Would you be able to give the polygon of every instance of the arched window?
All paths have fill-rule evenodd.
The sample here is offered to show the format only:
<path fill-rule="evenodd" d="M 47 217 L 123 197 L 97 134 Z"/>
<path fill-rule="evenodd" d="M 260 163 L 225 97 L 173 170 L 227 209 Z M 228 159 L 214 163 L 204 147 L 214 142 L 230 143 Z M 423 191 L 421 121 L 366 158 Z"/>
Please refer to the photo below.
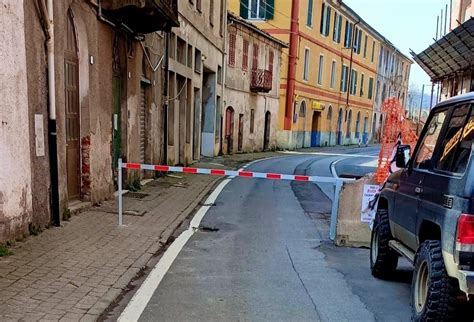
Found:
<path fill-rule="evenodd" d="M 302 101 L 300 105 L 300 109 L 299 114 L 300 117 L 305 117 L 306 113 L 306 105 L 305 101 Z"/>
<path fill-rule="evenodd" d="M 360 132 L 360 112 L 358 112 L 357 115 L 356 123 L 355 134 L 355 138 L 359 138 Z"/>
<path fill-rule="evenodd" d="M 347 126 L 346 137 L 349 138 L 351 137 L 352 126 L 351 122 L 352 124 L 352 110 L 349 110 L 349 112 L 347 122 Z"/>
<path fill-rule="evenodd" d="M 344 109 L 340 108 L 338 116 L 338 124 L 337 131 L 340 132 L 342 131 L 342 126 L 343 114 L 343 110 Z"/>
<path fill-rule="evenodd" d="M 327 120 L 330 120 L 328 121 L 332 120 L 332 107 L 330 104 L 328 109 L 327 116 Z"/>

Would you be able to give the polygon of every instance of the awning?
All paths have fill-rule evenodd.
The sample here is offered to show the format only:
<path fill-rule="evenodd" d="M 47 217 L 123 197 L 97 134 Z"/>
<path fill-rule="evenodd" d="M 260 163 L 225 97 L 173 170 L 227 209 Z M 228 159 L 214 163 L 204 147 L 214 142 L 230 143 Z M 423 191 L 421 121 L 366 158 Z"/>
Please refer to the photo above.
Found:
<path fill-rule="evenodd" d="M 413 58 L 424 71 L 430 76 L 432 81 L 438 81 L 445 77 L 453 75 L 463 71 L 474 69 L 474 18 L 471 18 L 431 45 L 419 54 L 411 53 Z"/>
<path fill-rule="evenodd" d="M 168 31 L 173 27 L 179 27 L 178 16 L 178 9 L 177 4 L 178 0 L 101 0 L 102 9 L 107 13 L 107 16 L 112 18 L 117 21 L 121 21 L 137 33 L 148 33 L 161 30 Z"/>

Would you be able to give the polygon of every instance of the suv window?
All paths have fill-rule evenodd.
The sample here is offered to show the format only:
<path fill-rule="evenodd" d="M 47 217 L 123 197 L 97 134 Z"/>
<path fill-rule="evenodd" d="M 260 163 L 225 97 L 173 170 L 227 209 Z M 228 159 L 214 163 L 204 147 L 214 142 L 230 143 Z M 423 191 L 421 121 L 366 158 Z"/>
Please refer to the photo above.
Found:
<path fill-rule="evenodd" d="M 431 161 L 435 148 L 437 142 L 445 120 L 447 115 L 447 110 L 436 112 L 431 119 L 421 143 L 413 165 L 416 168 L 429 168 L 429 164 L 433 161 Z"/>
<path fill-rule="evenodd" d="M 455 109 L 450 121 L 443 144 L 443 148 L 439 162 L 436 168 L 440 170 L 456 173 L 464 173 L 468 162 L 471 151 L 474 133 L 474 110 L 471 112 L 472 106 L 471 104 L 466 104 Z"/>

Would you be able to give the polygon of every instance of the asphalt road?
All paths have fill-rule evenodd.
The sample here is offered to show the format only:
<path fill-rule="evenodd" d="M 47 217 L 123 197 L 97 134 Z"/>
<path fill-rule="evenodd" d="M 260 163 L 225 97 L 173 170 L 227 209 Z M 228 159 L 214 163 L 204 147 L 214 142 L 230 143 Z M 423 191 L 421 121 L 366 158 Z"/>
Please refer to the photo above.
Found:
<path fill-rule="evenodd" d="M 332 187 L 328 184 L 319 186 L 309 183 L 236 178 L 226 186 L 201 222 L 201 229 L 194 234 L 181 251 L 153 294 L 141 316 L 140 321 L 230 321 L 234 320 L 257 321 L 410 321 L 409 298 L 410 268 L 403 264 L 395 281 L 388 282 L 375 279 L 370 275 L 367 249 L 336 248 L 328 240 L 328 219 L 331 205 Z M 311 154 L 293 154 L 254 163 L 248 168 L 252 171 L 331 176 L 336 173 L 359 175 L 372 171 L 369 155 L 377 155 L 377 150 L 373 148 L 350 150 L 351 156 Z"/>

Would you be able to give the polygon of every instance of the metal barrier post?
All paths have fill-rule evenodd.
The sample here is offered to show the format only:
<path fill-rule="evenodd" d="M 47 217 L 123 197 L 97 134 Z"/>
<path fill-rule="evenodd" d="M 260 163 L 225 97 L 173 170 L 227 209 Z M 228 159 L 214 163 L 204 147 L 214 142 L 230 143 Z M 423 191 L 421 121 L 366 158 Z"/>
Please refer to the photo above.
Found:
<path fill-rule="evenodd" d="M 123 172 L 122 165 L 122 160 L 120 157 L 118 160 L 118 225 L 121 226 L 123 225 L 122 212 L 123 212 L 122 197 L 122 170 Z"/>
<path fill-rule="evenodd" d="M 336 237 L 337 224 L 338 210 L 340 193 L 342 188 L 343 182 L 342 180 L 336 180 L 335 184 L 334 195 L 332 206 L 331 216 L 330 227 L 330 235 L 329 237 L 333 242 Z"/>

